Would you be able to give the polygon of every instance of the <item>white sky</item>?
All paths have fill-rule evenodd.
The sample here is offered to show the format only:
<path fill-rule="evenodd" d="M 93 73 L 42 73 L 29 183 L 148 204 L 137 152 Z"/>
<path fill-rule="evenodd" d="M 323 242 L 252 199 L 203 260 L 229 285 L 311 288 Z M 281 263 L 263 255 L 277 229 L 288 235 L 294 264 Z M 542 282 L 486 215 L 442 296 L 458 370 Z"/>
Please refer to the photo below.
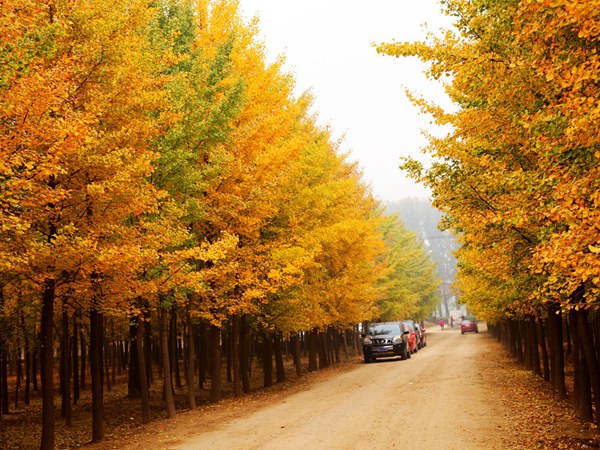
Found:
<path fill-rule="evenodd" d="M 382 200 L 394 200 L 406 197 L 428 197 L 427 190 L 408 179 L 398 167 L 400 157 L 410 155 L 424 161 L 428 159 L 419 151 L 427 143 L 420 130 L 425 129 L 433 130 L 428 117 L 419 115 L 415 107 L 411 105 L 404 94 L 405 88 L 422 94 L 438 103 L 447 104 L 442 88 L 426 80 L 423 73 L 424 65 L 414 58 L 400 59 L 377 54 L 371 43 L 418 40 L 425 36 L 424 23 L 431 32 L 450 25 L 450 20 L 441 13 L 441 8 L 435 0 L 240 0 L 240 7 L 247 17 L 257 15 L 260 19 L 261 34 L 267 48 L 269 62 L 281 53 L 286 54 L 287 69 L 295 74 L 298 95 L 309 88 L 315 97 L 315 104 L 321 123 L 331 125 L 336 138 L 343 136 L 342 152 L 350 151 L 349 160 L 358 162 L 364 174 L 364 181 L 371 185 L 375 196 Z"/>

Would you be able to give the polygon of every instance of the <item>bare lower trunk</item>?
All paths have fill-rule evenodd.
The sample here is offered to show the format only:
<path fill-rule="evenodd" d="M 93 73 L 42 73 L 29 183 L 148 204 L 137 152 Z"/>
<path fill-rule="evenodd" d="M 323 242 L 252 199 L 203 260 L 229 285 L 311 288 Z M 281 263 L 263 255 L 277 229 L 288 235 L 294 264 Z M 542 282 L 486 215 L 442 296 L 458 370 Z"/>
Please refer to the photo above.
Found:
<path fill-rule="evenodd" d="M 55 281 L 52 279 L 46 279 L 44 286 L 44 292 L 42 302 L 42 307 L 40 337 L 41 380 L 42 388 L 42 435 L 40 448 L 43 450 L 53 450 L 55 439 L 54 398 L 53 363 L 53 314 L 55 295 Z"/>
<path fill-rule="evenodd" d="M 147 424 L 150 420 L 149 393 L 145 359 L 145 354 L 143 346 L 143 334 L 146 324 L 140 319 L 138 323 L 136 335 L 136 342 L 139 371 L 139 376 L 141 396 L 141 404 L 142 422 Z"/>
<path fill-rule="evenodd" d="M 92 442 L 97 442 L 104 439 L 103 392 L 103 315 L 94 308 L 90 312 L 90 355 L 91 377 L 92 403 Z"/>
<path fill-rule="evenodd" d="M 221 400 L 221 369 L 220 332 L 220 328 L 210 324 L 210 347 L 211 379 L 211 387 L 210 398 L 211 402 L 217 402 Z"/>
<path fill-rule="evenodd" d="M 159 329 L 161 345 L 163 376 L 163 392 L 166 405 L 166 410 L 168 418 L 174 418 L 176 414 L 171 376 L 169 351 L 169 338 L 168 329 L 167 310 L 159 305 Z"/>
<path fill-rule="evenodd" d="M 187 341 L 188 350 L 187 355 L 187 373 L 188 395 L 188 403 L 190 409 L 196 409 L 194 378 L 195 356 L 195 352 L 193 330 L 190 313 L 189 304 L 186 313 Z"/>
<path fill-rule="evenodd" d="M 233 391 L 235 396 L 240 396 L 243 392 L 243 388 L 241 376 L 240 343 L 240 330 L 239 317 L 235 314 L 231 319 L 232 330 L 231 334 L 232 342 L 232 353 L 233 375 Z"/>

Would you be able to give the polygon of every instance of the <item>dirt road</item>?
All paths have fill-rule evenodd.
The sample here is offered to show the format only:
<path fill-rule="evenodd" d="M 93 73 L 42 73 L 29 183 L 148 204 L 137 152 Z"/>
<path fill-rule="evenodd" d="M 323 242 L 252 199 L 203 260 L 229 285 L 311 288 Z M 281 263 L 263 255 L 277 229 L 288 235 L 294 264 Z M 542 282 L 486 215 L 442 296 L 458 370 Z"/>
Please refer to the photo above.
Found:
<path fill-rule="evenodd" d="M 177 449 L 305 449 L 310 448 L 331 449 L 436 448 L 453 449 L 495 449 L 503 447 L 502 443 L 507 438 L 505 424 L 506 411 L 502 411 L 502 403 L 483 382 L 478 367 L 478 361 L 489 346 L 489 339 L 483 334 L 462 334 L 457 330 L 440 331 L 430 328 L 427 347 L 405 361 L 391 360 L 362 365 L 355 370 L 333 377 L 267 407 L 229 422 L 177 445 Z"/>

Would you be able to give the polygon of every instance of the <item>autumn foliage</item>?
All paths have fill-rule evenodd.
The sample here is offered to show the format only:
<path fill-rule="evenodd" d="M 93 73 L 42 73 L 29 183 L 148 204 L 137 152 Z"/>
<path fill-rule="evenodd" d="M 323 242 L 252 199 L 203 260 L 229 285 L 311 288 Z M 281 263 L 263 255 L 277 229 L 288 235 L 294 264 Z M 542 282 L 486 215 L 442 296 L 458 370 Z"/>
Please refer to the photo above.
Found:
<path fill-rule="evenodd" d="M 597 348 L 600 301 L 600 112 L 598 105 L 600 98 L 600 1 L 526 0 L 453 0 L 445 2 L 447 14 L 455 19 L 455 29 L 421 42 L 379 44 L 379 52 L 394 56 L 415 56 L 430 63 L 428 76 L 442 81 L 457 110 L 447 111 L 414 94 L 414 102 L 433 116 L 436 122 L 452 129 L 446 136 L 432 137 L 427 151 L 436 158 L 432 167 L 426 170 L 415 161 L 407 160 L 404 166 L 414 177 L 432 187 L 436 206 L 447 213 L 446 227 L 455 231 L 460 239 L 458 292 L 473 312 L 495 325 L 495 332 L 531 370 L 542 375 L 551 380 L 561 396 L 565 396 L 563 341 L 567 343 L 566 362 L 574 365 L 574 405 L 584 418 L 592 418 L 592 398 L 596 405 L 595 419 L 599 423 L 600 375 L 598 371 Z"/>
<path fill-rule="evenodd" d="M 310 352 L 329 335 L 335 343 L 358 323 L 376 318 L 424 317 L 435 307 L 437 284 L 425 252 L 398 222 L 384 217 L 355 165 L 349 162 L 310 111 L 311 97 L 294 95 L 294 78 L 282 70 L 282 59 L 269 65 L 257 35 L 257 23 L 242 20 L 235 1 L 130 1 L 46 2 L 14 0 L 0 3 L 0 366 L 6 368 L 10 357 L 26 364 L 28 402 L 30 377 L 40 365 L 43 411 L 42 448 L 54 448 L 55 364 L 60 378 L 61 415 L 70 423 L 72 402 L 77 402 L 90 370 L 93 416 L 90 435 L 95 442 L 104 438 L 103 396 L 109 382 L 107 362 L 126 347 L 130 396 L 141 396 L 143 419 L 148 420 L 148 385 L 153 382 L 152 366 L 160 362 L 167 415 L 174 415 L 173 384 L 180 388 L 178 343 L 182 344 L 190 409 L 195 406 L 197 374 L 201 388 L 210 371 L 212 401 L 221 398 L 221 350 L 230 352 L 235 395 L 248 390 L 250 338 L 264 347 L 265 386 L 269 383 L 272 344 L 279 373 L 282 340 L 309 339 Z M 8 414 L 7 370 L 0 370 L 2 413 Z M 233 345 L 220 347 L 226 337 Z"/>

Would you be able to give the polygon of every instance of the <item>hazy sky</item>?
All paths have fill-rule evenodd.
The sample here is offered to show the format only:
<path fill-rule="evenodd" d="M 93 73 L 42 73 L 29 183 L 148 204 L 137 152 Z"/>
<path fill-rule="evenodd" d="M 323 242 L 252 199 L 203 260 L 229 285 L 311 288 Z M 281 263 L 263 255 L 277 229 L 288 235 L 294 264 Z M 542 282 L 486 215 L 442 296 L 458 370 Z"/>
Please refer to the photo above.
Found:
<path fill-rule="evenodd" d="M 422 63 L 414 58 L 402 59 L 379 55 L 370 44 L 374 42 L 409 41 L 424 38 L 427 29 L 434 31 L 450 23 L 440 10 L 437 0 L 240 0 L 241 10 L 249 17 L 256 15 L 260 18 L 261 34 L 268 50 L 269 60 L 284 52 L 288 69 L 295 74 L 298 95 L 309 88 L 316 98 L 315 104 L 321 123 L 331 125 L 335 137 L 345 136 L 342 150 L 350 152 L 349 160 L 358 162 L 364 174 L 364 180 L 372 186 L 375 196 L 383 200 L 393 200 L 412 196 L 424 197 L 428 195 L 426 190 L 405 177 L 398 167 L 400 156 L 410 155 L 426 161 L 420 150 L 426 142 L 420 130 L 430 128 L 428 117 L 419 115 L 404 94 L 405 88 L 424 94 L 427 98 L 444 100 L 442 88 L 424 79 Z"/>

